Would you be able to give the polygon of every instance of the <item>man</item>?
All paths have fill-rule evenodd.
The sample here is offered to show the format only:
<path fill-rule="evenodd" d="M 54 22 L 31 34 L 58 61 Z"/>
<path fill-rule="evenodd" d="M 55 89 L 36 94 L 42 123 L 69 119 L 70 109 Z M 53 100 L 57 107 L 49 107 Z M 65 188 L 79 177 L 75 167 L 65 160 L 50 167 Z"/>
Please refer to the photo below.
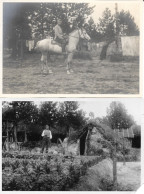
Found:
<path fill-rule="evenodd" d="M 50 129 L 49 131 L 49 127 L 47 124 L 46 126 L 42 133 L 43 140 L 42 141 L 42 148 L 41 153 L 43 153 L 45 146 L 46 148 L 46 154 L 48 152 L 48 148 L 50 145 L 50 139 L 52 139 L 52 135 Z"/>
<path fill-rule="evenodd" d="M 57 24 L 54 28 L 55 35 L 54 40 L 59 43 L 60 43 L 62 47 L 62 51 L 64 52 L 65 51 L 66 41 L 67 43 L 66 38 L 63 32 L 61 27 L 62 21 L 61 19 L 57 19 Z"/>

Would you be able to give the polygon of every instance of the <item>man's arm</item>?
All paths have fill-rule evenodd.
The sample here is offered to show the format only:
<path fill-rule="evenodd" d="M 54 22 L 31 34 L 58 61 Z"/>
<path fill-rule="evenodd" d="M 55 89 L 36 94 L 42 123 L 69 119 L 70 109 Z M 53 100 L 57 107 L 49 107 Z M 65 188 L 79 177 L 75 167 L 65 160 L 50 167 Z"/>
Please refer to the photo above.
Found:
<path fill-rule="evenodd" d="M 43 138 L 44 134 L 44 129 L 41 135 Z"/>
<path fill-rule="evenodd" d="M 52 139 L 52 134 L 50 130 L 50 139 Z"/>

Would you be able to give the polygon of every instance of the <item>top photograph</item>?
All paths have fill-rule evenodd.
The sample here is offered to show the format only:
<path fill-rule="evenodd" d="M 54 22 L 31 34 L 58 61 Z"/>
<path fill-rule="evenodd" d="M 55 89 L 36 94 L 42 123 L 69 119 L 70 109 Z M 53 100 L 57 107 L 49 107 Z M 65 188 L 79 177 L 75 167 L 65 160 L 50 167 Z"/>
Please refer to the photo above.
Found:
<path fill-rule="evenodd" d="M 142 6 L 141 1 L 92 1 L 79 3 L 73 2 L 54 2 L 3 2 L 2 5 L 3 14 L 2 25 L 3 26 L 2 33 L 2 95 L 14 94 L 37 95 L 70 96 L 77 95 L 81 97 L 114 96 L 116 95 L 121 96 L 141 96 L 141 68 L 142 64 L 141 47 L 140 43 L 142 43 L 141 35 L 142 17 Z"/>

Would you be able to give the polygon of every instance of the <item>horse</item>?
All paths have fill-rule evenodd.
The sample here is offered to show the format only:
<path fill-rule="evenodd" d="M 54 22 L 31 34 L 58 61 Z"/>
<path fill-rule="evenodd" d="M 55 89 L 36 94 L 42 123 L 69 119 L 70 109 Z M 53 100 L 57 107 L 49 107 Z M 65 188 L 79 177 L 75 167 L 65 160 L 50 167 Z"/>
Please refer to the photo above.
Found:
<path fill-rule="evenodd" d="M 80 38 L 84 39 L 88 41 L 90 40 L 90 37 L 85 30 L 86 29 L 80 28 L 78 28 L 74 30 L 74 31 L 69 34 L 68 39 L 68 43 L 65 48 L 66 52 L 66 61 L 65 59 L 67 70 L 67 74 L 71 74 L 73 71 L 70 67 L 70 65 L 72 61 L 74 53 L 75 52 L 80 39 Z M 44 74 L 46 67 L 49 73 L 53 73 L 49 66 L 48 65 L 48 56 L 51 57 L 49 56 L 53 54 L 57 54 L 61 55 L 63 54 L 62 49 L 62 48 L 56 41 L 54 44 L 50 38 L 48 39 L 44 39 L 37 42 L 36 47 L 35 49 L 40 51 L 42 55 L 41 57 L 42 71 Z"/>

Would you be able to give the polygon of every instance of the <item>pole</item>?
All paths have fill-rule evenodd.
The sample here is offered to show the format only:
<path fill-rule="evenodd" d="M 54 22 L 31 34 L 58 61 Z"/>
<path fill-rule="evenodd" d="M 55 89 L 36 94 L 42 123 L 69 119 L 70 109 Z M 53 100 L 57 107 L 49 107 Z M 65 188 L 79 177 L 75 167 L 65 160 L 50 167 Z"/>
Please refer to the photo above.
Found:
<path fill-rule="evenodd" d="M 116 150 L 116 144 L 114 147 L 113 160 L 113 190 L 116 191 L 117 191 L 117 161 L 116 152 L 117 148 Z"/>
<path fill-rule="evenodd" d="M 117 138 L 115 134 L 115 143 L 113 153 L 113 190 L 116 191 L 117 191 L 117 153 L 116 155 L 117 151 Z M 116 133 L 116 130 L 115 131 Z"/>
<path fill-rule="evenodd" d="M 124 128 L 123 131 L 123 157 L 124 161 L 123 159 L 123 165 L 127 164 L 126 163 L 125 158 L 125 152 L 124 147 L 125 149 L 124 138 Z"/>

